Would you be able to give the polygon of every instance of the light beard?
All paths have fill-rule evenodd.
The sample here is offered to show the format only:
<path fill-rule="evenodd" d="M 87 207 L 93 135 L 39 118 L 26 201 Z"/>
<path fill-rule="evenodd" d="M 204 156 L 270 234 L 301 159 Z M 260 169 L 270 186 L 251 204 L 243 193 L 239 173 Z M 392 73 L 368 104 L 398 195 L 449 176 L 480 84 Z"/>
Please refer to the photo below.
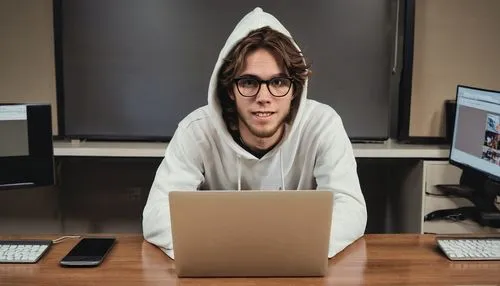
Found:
<path fill-rule="evenodd" d="M 268 130 L 259 130 L 255 128 L 250 124 L 247 121 L 243 116 L 242 117 L 238 111 L 238 116 L 241 123 L 242 121 L 244 125 L 245 125 L 252 135 L 253 135 L 261 139 L 264 139 L 269 138 L 276 134 L 285 124 L 286 119 L 288 116 L 288 114 L 282 117 L 279 122 L 276 126 L 275 128 Z"/>

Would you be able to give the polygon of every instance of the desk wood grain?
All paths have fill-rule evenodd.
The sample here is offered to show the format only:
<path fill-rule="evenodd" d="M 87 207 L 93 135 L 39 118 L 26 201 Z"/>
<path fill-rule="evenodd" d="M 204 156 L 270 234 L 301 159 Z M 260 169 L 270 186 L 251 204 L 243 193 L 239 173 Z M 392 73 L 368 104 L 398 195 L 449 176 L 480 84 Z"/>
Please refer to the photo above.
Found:
<path fill-rule="evenodd" d="M 71 240 L 53 245 L 48 253 L 36 264 L 0 264 L 0 285 L 156 285 L 330 285 L 500 285 L 500 261 L 480 262 L 453 262 L 444 257 L 436 247 L 434 236 L 401 234 L 393 235 L 366 235 L 330 260 L 327 277 L 317 278 L 189 278 L 177 279 L 174 263 L 164 253 L 154 246 L 144 241 L 140 235 L 119 234 L 117 243 L 101 266 L 96 268 L 63 268 L 58 265 L 61 258 L 76 244 L 77 240 Z M 47 236 L 30 237 L 4 236 L 0 238 L 47 238 Z M 48 236 L 48 238 L 55 238 L 58 236 Z"/>

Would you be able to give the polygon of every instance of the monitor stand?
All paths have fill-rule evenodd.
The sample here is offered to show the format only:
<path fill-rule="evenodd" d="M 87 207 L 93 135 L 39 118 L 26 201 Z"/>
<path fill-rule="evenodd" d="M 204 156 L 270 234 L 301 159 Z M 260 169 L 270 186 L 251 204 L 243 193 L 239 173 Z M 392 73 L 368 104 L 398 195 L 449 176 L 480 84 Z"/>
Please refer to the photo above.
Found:
<path fill-rule="evenodd" d="M 475 205 L 477 215 L 474 216 L 476 221 L 482 225 L 496 228 L 500 228 L 500 211 L 496 205 L 497 196 L 500 196 L 500 182 L 496 181 L 480 172 L 467 168 L 463 168 L 462 174 L 460 178 L 460 183 L 453 185 L 448 184 L 435 186 L 444 194 L 456 196 L 465 198 L 471 201 Z"/>
<path fill-rule="evenodd" d="M 460 180 L 460 185 L 470 188 L 474 190 L 471 200 L 480 211 L 485 212 L 500 212 L 495 204 L 496 197 L 500 195 L 500 182 L 494 180 L 490 178 L 482 173 L 464 167 Z"/>

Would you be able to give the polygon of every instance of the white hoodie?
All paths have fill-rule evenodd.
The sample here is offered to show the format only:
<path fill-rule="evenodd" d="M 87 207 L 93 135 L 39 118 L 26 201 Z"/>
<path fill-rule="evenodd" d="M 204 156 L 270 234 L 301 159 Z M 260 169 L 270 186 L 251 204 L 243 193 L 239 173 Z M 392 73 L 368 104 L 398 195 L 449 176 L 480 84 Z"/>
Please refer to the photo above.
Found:
<path fill-rule="evenodd" d="M 351 144 L 339 116 L 331 107 L 307 98 L 307 81 L 304 87 L 297 114 L 292 124 L 287 126 L 282 141 L 260 159 L 248 152 L 234 141 L 227 129 L 222 117 L 222 111 L 216 94 L 217 76 L 223 60 L 235 44 L 253 30 L 267 26 L 291 37 L 289 33 L 276 18 L 256 7 L 239 22 L 227 40 L 225 45 L 220 53 L 210 80 L 208 92 L 208 105 L 194 111 L 181 121 L 166 150 L 165 157 L 158 169 L 143 214 L 143 234 L 147 241 L 158 246 L 170 257 L 174 259 L 169 208 L 169 192 L 173 190 L 261 190 L 265 189 L 300 190 L 314 189 L 331 190 L 334 194 L 334 202 L 329 253 L 330 258 L 364 234 L 367 218 L 366 206 L 357 175 L 357 167 Z"/>

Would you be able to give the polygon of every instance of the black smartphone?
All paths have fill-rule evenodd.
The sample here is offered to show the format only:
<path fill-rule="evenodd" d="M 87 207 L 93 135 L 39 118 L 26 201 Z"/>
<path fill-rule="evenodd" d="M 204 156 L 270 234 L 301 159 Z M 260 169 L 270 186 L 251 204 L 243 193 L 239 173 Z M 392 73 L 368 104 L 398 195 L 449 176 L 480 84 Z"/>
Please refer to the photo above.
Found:
<path fill-rule="evenodd" d="M 97 266 L 101 264 L 104 259 L 115 243 L 116 238 L 112 237 L 108 237 L 104 238 L 98 237 L 100 238 L 84 238 L 80 240 L 60 262 L 61 266 L 80 267 L 88 267 Z"/>

